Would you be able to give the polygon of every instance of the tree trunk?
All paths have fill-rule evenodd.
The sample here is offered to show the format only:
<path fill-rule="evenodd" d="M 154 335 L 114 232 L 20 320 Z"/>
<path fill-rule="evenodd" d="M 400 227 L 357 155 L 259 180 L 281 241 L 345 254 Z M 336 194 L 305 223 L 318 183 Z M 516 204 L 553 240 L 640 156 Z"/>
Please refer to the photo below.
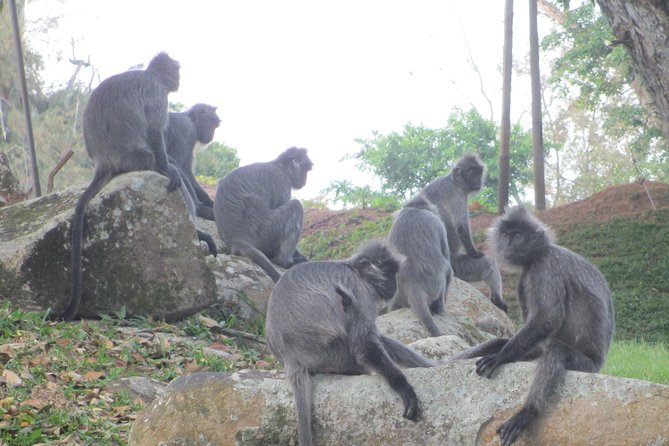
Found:
<path fill-rule="evenodd" d="M 503 101 L 501 119 L 501 138 L 500 157 L 499 161 L 500 165 L 499 186 L 498 211 L 500 215 L 504 213 L 504 210 L 508 203 L 509 190 L 510 140 L 510 117 L 511 95 L 512 65 L 512 48 L 513 26 L 513 0 L 506 0 L 505 7 L 504 38 L 503 75 Z"/>
<path fill-rule="evenodd" d="M 623 44 L 631 56 L 635 70 L 640 74 L 653 101 L 655 110 L 659 115 L 657 121 L 661 124 L 661 128 L 665 138 L 669 141 L 669 75 L 669 18 L 669 6 L 665 0 L 596 0 L 611 27 L 617 43 Z"/>
<path fill-rule="evenodd" d="M 535 206 L 536 210 L 545 210 L 545 184 L 544 167 L 542 114 L 541 107 L 541 88 L 540 79 L 539 56 L 538 30 L 537 23 L 537 0 L 529 0 L 530 42 L 530 59 L 531 79 L 532 101 L 532 127 L 534 174 Z"/>

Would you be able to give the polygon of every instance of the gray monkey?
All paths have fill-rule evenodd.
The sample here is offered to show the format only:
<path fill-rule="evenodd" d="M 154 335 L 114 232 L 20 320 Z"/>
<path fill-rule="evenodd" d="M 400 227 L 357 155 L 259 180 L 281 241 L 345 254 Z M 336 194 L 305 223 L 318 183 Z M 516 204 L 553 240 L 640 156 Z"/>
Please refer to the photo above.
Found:
<path fill-rule="evenodd" d="M 286 150 L 273 161 L 242 166 L 230 172 L 219 181 L 214 202 L 214 214 L 220 237 L 229 244 L 233 252 L 240 254 L 249 258 L 264 270 L 275 282 L 279 280 L 280 275 L 271 262 L 285 268 L 308 260 L 296 249 L 303 227 L 303 209 L 299 200 L 291 198 L 291 190 L 302 188 L 313 165 L 304 148 L 293 147 Z"/>
<path fill-rule="evenodd" d="M 171 193 L 181 185 L 181 176 L 177 167 L 167 160 L 164 137 L 168 116 L 168 94 L 178 90 L 180 64 L 162 51 L 152 59 L 146 69 L 129 71 L 112 76 L 100 83 L 91 94 L 83 115 L 83 128 L 86 151 L 95 164 L 94 177 L 77 202 L 72 224 L 72 257 L 71 262 L 72 284 L 70 300 L 60 316 L 65 320 L 72 320 L 78 312 L 81 299 L 81 248 L 84 220 L 84 211 L 87 204 L 114 176 L 131 171 L 153 170 L 170 178 L 167 188 Z"/>
<path fill-rule="evenodd" d="M 468 195 L 479 191 L 482 187 L 485 167 L 478 157 L 472 154 L 467 154 L 460 159 L 448 175 L 438 178 L 427 185 L 422 191 L 426 198 L 438 208 L 440 216 L 446 227 L 452 267 L 454 276 L 469 282 L 478 281 L 484 281 L 490 289 L 490 298 L 493 304 L 504 311 L 508 312 L 508 307 L 502 297 L 502 285 L 501 276 L 495 260 L 484 257 L 484 253 L 476 249 L 472 239 L 469 220 L 468 201 Z"/>
<path fill-rule="evenodd" d="M 341 261 L 324 261 L 301 263 L 288 270 L 275 285 L 268 303 L 266 326 L 266 337 L 271 351 L 284 365 L 295 396 L 298 421 L 299 446 L 310 446 L 312 442 L 311 419 L 311 373 L 332 373 L 352 375 L 367 374 L 373 371 L 384 377 L 390 386 L 404 401 L 404 418 L 415 421 L 420 417 L 419 402 L 413 388 L 396 364 L 405 367 L 429 367 L 437 365 L 397 341 L 380 334 L 376 328 L 377 302 L 390 300 L 396 291 L 396 275 L 401 265 L 401 257 L 390 245 L 375 241 L 362 247 L 349 259 Z"/>
<path fill-rule="evenodd" d="M 438 215 L 438 210 L 420 193 L 405 204 L 403 208 L 396 216 L 389 234 L 388 239 L 402 255 L 406 256 L 406 262 L 397 275 L 398 289 L 391 305 L 392 309 L 410 306 L 412 310 L 427 328 L 431 336 L 441 336 L 442 332 L 435 323 L 431 313 L 442 314 L 445 310 L 445 299 L 453 275 L 450 263 L 450 257 L 446 229 Z"/>
<path fill-rule="evenodd" d="M 188 110 L 180 113 L 172 112 L 168 114 L 168 126 L 165 138 L 168 156 L 173 163 L 179 168 L 182 178 L 196 208 L 196 216 L 214 221 L 213 206 L 213 201 L 195 178 L 193 172 L 193 160 L 195 143 L 209 144 L 213 139 L 215 131 L 220 125 L 220 119 L 216 113 L 216 107 L 198 102 Z"/>
<path fill-rule="evenodd" d="M 454 359 L 481 357 L 476 363 L 476 374 L 490 378 L 497 368 L 505 363 L 538 359 L 535 374 L 527 397 L 521 410 L 500 426 L 497 432 L 505 446 L 512 444 L 544 407 L 550 395 L 563 380 L 567 370 L 597 373 L 605 361 L 615 328 L 613 305 L 607 281 L 595 266 L 582 257 L 554 243 L 551 231 L 522 207 L 513 207 L 497 220 L 489 232 L 490 243 L 501 262 L 522 270 L 518 288 L 518 297 L 525 325 L 511 338 L 497 338 L 457 354 Z"/>

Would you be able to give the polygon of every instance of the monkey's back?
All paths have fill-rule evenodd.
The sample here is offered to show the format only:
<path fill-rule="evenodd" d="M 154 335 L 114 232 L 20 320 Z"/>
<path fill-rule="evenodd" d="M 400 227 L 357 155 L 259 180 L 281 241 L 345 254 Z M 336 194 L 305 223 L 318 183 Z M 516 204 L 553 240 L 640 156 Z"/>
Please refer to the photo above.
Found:
<path fill-rule="evenodd" d="M 219 180 L 214 203 L 214 211 L 218 228 L 222 238 L 232 244 L 241 237 L 250 243 L 255 241 L 245 239 L 259 233 L 266 223 L 270 211 L 288 202 L 291 197 L 291 185 L 284 173 L 273 162 L 265 162 L 238 167 Z"/>
<path fill-rule="evenodd" d="M 398 285 L 408 281 L 417 286 L 422 286 L 429 296 L 436 296 L 443 291 L 446 286 L 446 274 L 450 266 L 446 229 L 440 218 L 428 210 L 405 207 L 398 214 L 389 233 L 388 239 L 407 260 L 398 273 Z"/>
<path fill-rule="evenodd" d="M 271 350 L 285 365 L 298 362 L 314 373 L 341 373 L 357 371 L 358 366 L 350 351 L 344 309 L 341 298 L 335 291 L 335 283 L 350 291 L 356 300 L 360 314 L 373 322 L 376 318 L 376 308 L 374 302 L 364 299 L 370 292 L 352 269 L 343 262 L 331 261 L 318 261 L 298 264 L 287 270 L 275 285 L 269 300 L 266 321 L 266 337 Z M 305 365 L 304 358 L 308 358 L 309 363 Z"/>
<path fill-rule="evenodd" d="M 179 113 L 173 112 L 168 113 L 168 123 L 167 130 L 165 134 L 165 142 L 168 155 L 174 159 L 181 168 L 189 171 L 192 169 L 193 153 L 194 148 L 197 141 L 196 128 L 186 112 Z"/>
<path fill-rule="evenodd" d="M 113 168 L 120 172 L 153 169 L 153 154 L 149 145 L 149 130 L 163 131 L 167 124 L 168 91 L 156 77 L 144 71 L 130 71 L 112 76 L 106 79 L 92 92 L 83 115 L 83 125 L 84 137 L 87 153 L 96 164 L 96 168 Z"/>
<path fill-rule="evenodd" d="M 614 312 L 610 289 L 605 278 L 596 266 L 581 256 L 561 246 L 551 245 L 546 255 L 523 272 L 519 288 L 522 299 L 546 299 L 554 296 L 564 303 L 562 325 L 555 335 L 564 342 L 577 348 L 588 355 L 601 367 L 606 357 L 615 329 Z M 559 302 L 548 302 L 547 305 L 554 305 Z"/>

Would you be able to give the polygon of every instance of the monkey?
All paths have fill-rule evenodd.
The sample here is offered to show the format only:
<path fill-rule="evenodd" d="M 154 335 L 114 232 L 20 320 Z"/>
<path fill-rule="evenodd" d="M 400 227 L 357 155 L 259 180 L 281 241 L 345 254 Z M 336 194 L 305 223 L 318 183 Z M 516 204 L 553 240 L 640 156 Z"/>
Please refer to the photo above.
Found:
<path fill-rule="evenodd" d="M 216 225 L 221 239 L 227 242 L 234 253 L 248 257 L 265 271 L 276 283 L 280 276 L 271 261 L 284 269 L 308 260 L 296 248 L 303 229 L 303 209 L 299 200 L 291 198 L 291 189 L 301 189 L 306 183 L 307 175 L 313 165 L 304 148 L 291 147 L 287 149 L 271 162 L 260 162 L 236 168 L 219 180 L 214 202 L 214 212 Z"/>
<path fill-rule="evenodd" d="M 209 144 L 213 139 L 215 131 L 220 125 L 220 119 L 216 113 L 216 107 L 198 102 L 188 110 L 180 113 L 170 112 L 168 116 L 168 126 L 165 136 L 168 158 L 179 168 L 189 193 L 196 207 L 196 216 L 213 221 L 213 201 L 195 178 L 193 172 L 193 159 L 195 143 Z"/>
<path fill-rule="evenodd" d="M 524 207 L 509 208 L 489 229 L 489 242 L 501 263 L 522 271 L 518 287 L 518 297 L 524 324 L 512 338 L 497 338 L 457 354 L 454 359 L 481 357 L 476 363 L 476 374 L 489 378 L 500 365 L 511 362 L 537 360 L 535 374 L 527 397 L 521 409 L 498 428 L 497 432 L 505 446 L 512 444 L 529 424 L 537 417 L 551 394 L 562 382 L 568 370 L 597 373 L 604 364 L 615 329 L 613 305 L 608 283 L 597 267 L 579 255 L 555 243 L 551 230 L 528 212 Z"/>
<path fill-rule="evenodd" d="M 311 374 L 326 373 L 353 375 L 368 374 L 373 371 L 381 375 L 401 398 L 404 404 L 403 417 L 416 422 L 420 416 L 419 399 L 399 367 L 432 367 L 437 363 L 425 358 L 400 342 L 380 334 L 376 328 L 377 305 L 392 298 L 397 289 L 396 276 L 404 261 L 401 255 L 386 241 L 372 240 L 363 245 L 349 259 L 334 261 L 318 261 L 298 264 L 288 270 L 275 285 L 269 300 L 266 319 L 266 337 L 270 350 L 282 362 L 295 397 L 298 423 L 298 437 L 300 446 L 310 446 L 312 442 L 311 419 Z"/>
<path fill-rule="evenodd" d="M 131 171 L 153 170 L 168 177 L 167 191 L 172 192 L 181 186 L 181 176 L 178 168 L 167 160 L 164 138 L 164 131 L 167 125 L 168 107 L 168 94 L 178 90 L 180 64 L 162 51 L 152 59 L 145 70 L 133 70 L 111 76 L 99 84 L 92 92 L 83 114 L 83 127 L 85 147 L 88 155 L 96 164 L 93 179 L 77 201 L 72 223 L 72 252 L 71 263 L 72 285 L 69 301 L 59 317 L 65 320 L 71 320 L 77 315 L 81 299 L 81 247 L 84 222 L 84 211 L 87 204 L 114 176 Z"/>
<path fill-rule="evenodd" d="M 442 332 L 435 323 L 431 313 L 442 314 L 445 310 L 445 301 L 448 288 L 451 282 L 453 273 L 450 264 L 450 256 L 446 229 L 438 215 L 438 211 L 421 193 L 407 202 L 396 216 L 388 237 L 389 242 L 407 259 L 405 265 L 397 274 L 398 289 L 391 303 L 392 309 L 410 306 L 412 310 L 427 328 L 431 336 L 441 336 Z"/>
<path fill-rule="evenodd" d="M 468 195 L 480 191 L 485 173 L 485 166 L 475 154 L 465 154 L 456 164 L 448 175 L 437 178 L 423 188 L 422 192 L 428 200 L 436 206 L 440 216 L 446 227 L 452 267 L 454 276 L 469 282 L 478 281 L 484 281 L 490 289 L 490 298 L 493 304 L 505 312 L 509 311 L 508 306 L 502 297 L 502 283 L 498 268 L 494 260 L 484 258 L 484 253 L 475 247 L 472 239 L 469 220 L 469 213 L 467 203 Z"/>

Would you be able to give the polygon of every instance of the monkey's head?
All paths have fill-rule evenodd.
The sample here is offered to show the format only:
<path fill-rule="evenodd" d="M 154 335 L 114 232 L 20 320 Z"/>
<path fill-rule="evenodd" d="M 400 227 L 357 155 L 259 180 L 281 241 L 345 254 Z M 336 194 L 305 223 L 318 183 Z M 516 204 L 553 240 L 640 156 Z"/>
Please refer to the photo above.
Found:
<path fill-rule="evenodd" d="M 475 154 L 466 154 L 458 161 L 452 171 L 452 174 L 459 187 L 467 194 L 477 192 L 481 189 L 484 180 L 485 166 Z"/>
<path fill-rule="evenodd" d="M 547 248 L 553 243 L 553 235 L 551 230 L 528 212 L 526 208 L 521 206 L 508 208 L 503 216 L 499 217 L 490 229 L 488 235 L 488 242 L 498 260 L 502 263 L 517 267 L 527 267 L 546 253 Z"/>
<path fill-rule="evenodd" d="M 277 159 L 276 161 L 281 168 L 287 175 L 291 182 L 291 186 L 295 189 L 300 189 L 306 184 L 307 174 L 312 168 L 313 164 L 307 154 L 307 150 L 303 148 L 291 147 L 283 152 Z"/>
<path fill-rule="evenodd" d="M 193 123 L 196 129 L 197 141 L 204 144 L 210 143 L 213 139 L 215 131 L 219 126 L 221 121 L 216 112 L 216 107 L 201 103 L 193 105 L 187 112 L 187 115 Z"/>
<path fill-rule="evenodd" d="M 405 203 L 403 207 L 408 208 L 413 208 L 418 209 L 427 210 L 431 212 L 436 215 L 439 215 L 437 207 L 433 204 L 422 194 L 418 194 L 411 199 Z"/>
<path fill-rule="evenodd" d="M 404 257 L 395 250 L 392 246 L 385 242 L 378 240 L 374 240 L 363 245 L 347 262 L 358 274 L 362 279 L 370 284 L 377 293 L 377 298 L 383 300 L 388 300 L 392 298 L 397 290 L 396 275 L 404 261 Z"/>
<path fill-rule="evenodd" d="M 150 62 L 146 70 L 159 78 L 161 82 L 169 92 L 174 92 L 178 90 L 180 78 L 180 63 L 170 57 L 166 52 L 159 52 Z"/>

